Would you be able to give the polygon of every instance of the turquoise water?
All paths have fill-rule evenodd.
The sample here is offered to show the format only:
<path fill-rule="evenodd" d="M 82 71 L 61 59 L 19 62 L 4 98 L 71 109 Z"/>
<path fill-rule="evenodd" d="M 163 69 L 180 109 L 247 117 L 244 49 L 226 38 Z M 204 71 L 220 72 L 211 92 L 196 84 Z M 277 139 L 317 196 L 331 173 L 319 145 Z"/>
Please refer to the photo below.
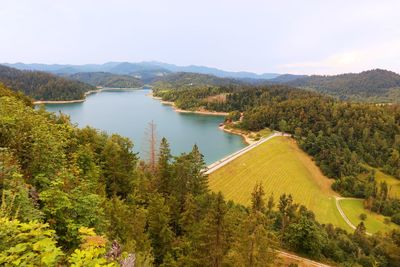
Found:
<path fill-rule="evenodd" d="M 117 133 L 127 137 L 131 138 L 134 144 L 134 150 L 140 153 L 141 158 L 146 158 L 146 153 L 148 144 L 145 132 L 148 127 L 149 122 L 153 121 L 156 125 L 156 129 L 158 140 L 165 136 L 168 140 L 173 154 L 178 155 L 183 152 L 189 152 L 195 143 L 197 144 L 205 158 L 206 163 L 210 164 L 246 146 L 241 137 L 223 132 L 218 127 L 219 123 L 223 122 L 223 116 L 201 115 L 175 112 L 171 106 L 161 104 L 160 101 L 153 99 L 147 95 L 152 91 L 149 90 L 127 90 L 123 91 L 104 91 L 100 93 L 89 95 L 86 101 L 81 103 L 63 104 L 49 104 L 45 106 L 47 110 L 53 112 L 61 112 L 69 115 L 73 123 L 77 123 L 79 127 L 83 127 L 87 125 L 103 130 L 109 133 Z"/>

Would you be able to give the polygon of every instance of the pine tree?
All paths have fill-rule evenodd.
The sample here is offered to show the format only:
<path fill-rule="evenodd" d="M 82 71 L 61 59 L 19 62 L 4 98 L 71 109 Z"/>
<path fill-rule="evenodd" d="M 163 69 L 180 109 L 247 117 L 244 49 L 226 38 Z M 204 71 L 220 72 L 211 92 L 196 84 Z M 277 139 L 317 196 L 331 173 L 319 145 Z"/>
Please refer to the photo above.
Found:
<path fill-rule="evenodd" d="M 269 215 L 272 211 L 274 207 L 275 206 L 273 193 L 272 192 L 269 198 L 268 197 L 267 208 L 267 212 Z"/>
<path fill-rule="evenodd" d="M 170 220 L 169 213 L 170 213 L 169 208 L 165 203 L 165 201 L 163 197 L 157 194 L 155 194 L 150 200 L 148 210 L 148 231 L 151 241 L 154 252 L 155 264 L 161 264 L 165 255 L 171 250 L 173 238 L 174 238 L 173 232 L 169 225 Z"/>
<path fill-rule="evenodd" d="M 254 211 L 265 212 L 265 203 L 264 199 L 265 193 L 261 183 L 257 183 L 254 188 L 252 194 L 251 202 L 252 204 L 252 210 Z"/>
<path fill-rule="evenodd" d="M 119 241 L 126 251 L 135 251 L 135 253 L 142 252 L 145 254 L 150 250 L 150 244 L 148 236 L 145 232 L 146 222 L 146 211 L 134 204 L 125 201 L 114 195 L 107 203 L 106 215 L 110 222 L 108 231 L 110 239 Z"/>
<path fill-rule="evenodd" d="M 179 204 L 179 210 L 182 210 L 185 202 L 186 194 L 190 193 L 195 197 L 204 193 L 208 192 L 207 176 L 204 172 L 205 168 L 205 164 L 203 159 L 203 155 L 199 152 L 198 148 L 195 144 L 192 151 L 188 154 L 183 154 L 180 156 L 175 158 L 175 160 L 171 167 L 173 180 L 171 191 L 173 196 Z"/>
<path fill-rule="evenodd" d="M 103 171 L 106 182 L 106 191 L 109 197 L 115 194 L 124 198 L 125 198 L 132 192 L 135 175 L 135 169 L 137 162 L 137 156 L 132 152 L 133 148 L 133 144 L 131 140 L 127 138 L 124 138 L 118 135 L 112 135 L 106 142 L 103 150 L 101 154 L 101 159 L 103 162 Z"/>
<path fill-rule="evenodd" d="M 244 221 L 243 221 L 235 239 L 231 252 L 229 254 L 229 262 L 231 262 L 233 266 L 254 267 L 270 266 L 274 262 L 275 254 L 273 249 L 274 239 L 272 233 L 269 233 L 265 224 L 266 223 L 266 219 L 265 215 L 258 211 L 252 211 Z"/>
<path fill-rule="evenodd" d="M 205 172 L 206 165 L 205 164 L 204 157 L 200 152 L 198 146 L 195 144 L 190 154 L 189 154 L 191 162 L 191 171 L 190 186 L 189 190 L 191 191 L 194 196 L 207 192 L 207 177 L 204 172 Z"/>
<path fill-rule="evenodd" d="M 148 146 L 145 149 L 148 159 L 147 157 L 148 162 L 151 172 L 155 173 L 157 165 L 157 140 L 156 125 L 152 120 L 148 125 L 148 126 L 145 132 L 146 140 Z"/>
<path fill-rule="evenodd" d="M 264 192 L 263 188 L 261 184 L 256 184 L 252 193 L 252 208 L 249 214 L 240 225 L 239 231 L 237 231 L 233 247 L 229 254 L 229 262 L 233 265 L 246 267 L 269 266 L 273 263 L 275 256 L 272 246 L 274 242 L 272 233 L 269 233 L 267 229 L 268 224 L 268 220 L 264 212 L 265 208 L 265 205 L 263 200 Z"/>
<path fill-rule="evenodd" d="M 288 195 L 284 194 L 280 196 L 278 208 L 280 213 L 281 221 L 281 228 L 282 232 L 284 232 L 286 228 L 286 227 L 290 222 L 291 218 L 293 218 L 298 207 L 298 204 L 294 204 L 293 201 L 291 194 Z"/>
<path fill-rule="evenodd" d="M 218 267 L 222 266 L 223 261 L 228 249 L 228 240 L 225 216 L 227 211 L 226 204 L 221 193 L 216 194 L 213 198 L 211 206 L 205 218 L 202 222 L 200 228 L 200 234 L 199 239 L 196 243 L 197 249 L 194 256 L 198 261 L 200 266 L 207 266 Z"/>
<path fill-rule="evenodd" d="M 168 141 L 167 142 L 166 138 L 162 138 L 160 145 L 159 155 L 158 160 L 158 186 L 159 192 L 163 193 L 164 194 L 171 194 L 172 190 L 171 171 L 170 161 L 172 157 Z"/>
<path fill-rule="evenodd" d="M 181 216 L 179 221 L 180 227 L 183 231 L 187 233 L 191 231 L 193 228 L 196 222 L 196 209 L 197 209 L 195 201 L 192 195 L 190 193 L 186 195 L 186 197 L 183 212 L 182 211 Z"/>

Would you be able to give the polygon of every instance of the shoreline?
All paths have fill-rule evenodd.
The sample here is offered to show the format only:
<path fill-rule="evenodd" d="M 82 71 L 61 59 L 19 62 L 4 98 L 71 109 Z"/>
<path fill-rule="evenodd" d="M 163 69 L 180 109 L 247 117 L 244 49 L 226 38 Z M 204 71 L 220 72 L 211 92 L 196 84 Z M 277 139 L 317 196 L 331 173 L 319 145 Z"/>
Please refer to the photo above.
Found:
<path fill-rule="evenodd" d="M 78 100 L 68 100 L 62 101 L 54 100 L 38 101 L 34 101 L 33 103 L 34 105 L 49 104 L 65 104 L 76 103 L 80 103 L 85 101 L 85 99 L 82 99 Z"/>
<path fill-rule="evenodd" d="M 190 113 L 202 115 L 207 115 L 222 116 L 226 116 L 230 113 L 225 112 L 221 112 L 202 110 L 193 111 L 189 110 L 184 110 L 176 107 L 175 103 L 170 101 L 163 101 L 161 97 L 157 97 L 152 94 L 154 93 L 150 93 L 146 95 L 149 96 L 154 99 L 160 101 L 161 104 L 165 105 L 169 105 L 173 107 L 174 111 L 181 113 Z"/>
<path fill-rule="evenodd" d="M 219 129 L 223 131 L 228 133 L 237 135 L 241 136 L 245 143 L 249 145 L 251 145 L 257 142 L 257 141 L 253 139 L 249 136 L 251 134 L 246 134 L 241 132 L 230 129 L 226 129 L 224 124 L 223 126 L 219 126 Z"/>
<path fill-rule="evenodd" d="M 224 112 L 203 111 L 193 111 L 183 110 L 176 107 L 174 102 L 170 101 L 165 101 L 160 97 L 158 97 L 154 96 L 152 92 L 146 95 L 149 96 L 154 99 L 160 101 L 160 103 L 166 105 L 170 105 L 173 107 L 174 111 L 181 113 L 191 113 L 201 115 L 209 115 L 222 116 L 226 116 L 230 113 Z M 247 145 L 251 145 L 257 142 L 257 141 L 253 139 L 248 136 L 252 133 L 248 134 L 242 133 L 241 132 L 230 129 L 226 129 L 224 124 L 217 127 L 219 128 L 219 129 L 227 133 L 228 133 L 241 136 L 243 140 Z"/>
<path fill-rule="evenodd" d="M 33 103 L 34 105 L 47 104 L 64 104 L 81 103 L 85 101 L 87 96 L 93 94 L 99 93 L 104 91 L 117 90 L 130 90 L 135 89 L 133 90 L 141 89 L 143 88 L 115 88 L 109 87 L 111 88 L 106 87 L 108 88 L 100 88 L 96 90 L 91 90 L 84 93 L 84 97 L 83 99 L 71 100 L 43 100 L 34 101 Z"/>

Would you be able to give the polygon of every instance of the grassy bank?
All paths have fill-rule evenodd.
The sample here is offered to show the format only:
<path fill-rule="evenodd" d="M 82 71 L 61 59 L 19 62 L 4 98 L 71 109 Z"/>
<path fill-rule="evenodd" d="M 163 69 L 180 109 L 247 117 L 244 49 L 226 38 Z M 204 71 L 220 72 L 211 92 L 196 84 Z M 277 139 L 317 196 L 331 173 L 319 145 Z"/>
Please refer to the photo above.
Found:
<path fill-rule="evenodd" d="M 392 229 L 399 229 L 399 227 L 393 223 L 385 223 L 385 216 L 369 211 L 364 209 L 363 204 L 363 200 L 359 199 L 343 199 L 339 201 L 340 205 L 342 209 L 348 218 L 354 225 L 358 225 L 362 220 L 358 217 L 363 213 L 367 215 L 366 221 L 365 219 L 364 223 L 369 233 L 375 233 L 379 231 L 383 232 L 388 231 Z"/>
<path fill-rule="evenodd" d="M 230 125 L 225 124 L 222 126 L 220 126 L 220 129 L 226 132 L 242 136 L 242 137 L 246 143 L 250 145 L 258 141 L 262 138 L 264 138 L 269 136 L 274 132 L 267 128 L 256 132 L 247 131 L 242 129 L 241 129 L 233 127 Z"/>
<path fill-rule="evenodd" d="M 400 180 L 392 176 L 387 174 L 376 168 L 370 166 L 366 164 L 363 164 L 364 167 L 370 170 L 376 171 L 375 172 L 375 179 L 379 186 L 380 181 L 381 182 L 386 182 L 388 186 L 389 191 L 389 195 L 394 198 L 400 198 Z M 365 179 L 367 175 L 360 175 Z"/>
<path fill-rule="evenodd" d="M 389 192 L 389 194 L 391 197 L 400 198 L 400 180 L 393 177 L 378 170 L 376 170 L 376 180 L 378 183 L 384 181 L 388 184 Z"/>

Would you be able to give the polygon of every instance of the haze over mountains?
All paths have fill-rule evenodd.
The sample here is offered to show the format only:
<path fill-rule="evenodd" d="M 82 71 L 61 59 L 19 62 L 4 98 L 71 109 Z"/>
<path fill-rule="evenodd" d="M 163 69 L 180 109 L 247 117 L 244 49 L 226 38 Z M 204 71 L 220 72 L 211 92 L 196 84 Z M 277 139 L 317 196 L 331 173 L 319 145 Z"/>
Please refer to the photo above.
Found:
<path fill-rule="evenodd" d="M 194 85 L 220 86 L 229 84 L 240 85 L 253 84 L 251 85 L 282 84 L 307 90 L 315 91 L 345 100 L 364 102 L 383 102 L 400 103 L 400 75 L 391 71 L 379 69 L 371 70 L 358 73 L 351 73 L 336 75 L 302 75 L 269 73 L 259 74 L 248 72 L 231 72 L 203 66 L 181 66 L 153 61 L 136 63 L 122 62 L 110 62 L 102 64 L 68 65 L 56 64 L 52 65 L 42 64 L 26 64 L 22 63 L 6 64 L 0 70 L 0 81 L 9 85 L 9 73 L 19 73 L 18 77 L 31 76 L 32 81 L 37 76 L 44 76 L 39 71 L 48 73 L 47 79 L 54 80 L 60 76 L 68 80 L 79 81 L 92 86 L 128 88 L 139 87 L 145 84 L 154 84 L 178 88 Z M 46 88 L 46 94 L 36 93 L 28 93 L 39 85 L 29 85 L 23 77 L 24 83 L 18 88 L 36 99 L 55 100 L 61 100 L 57 95 L 69 95 L 68 100 L 78 97 L 90 87 L 83 86 L 84 90 L 75 88 L 83 84 L 69 84 L 75 93 L 59 92 L 53 95 Z M 59 80 L 54 91 L 59 91 L 59 84 L 66 88 L 64 80 Z"/>
<path fill-rule="evenodd" d="M 49 64 L 37 64 L 13 63 L 15 64 L 4 63 L 3 65 L 23 70 L 33 70 L 50 72 L 56 74 L 72 74 L 80 72 L 108 72 L 116 74 L 127 74 L 132 75 L 145 81 L 154 77 L 165 75 L 172 72 L 189 72 L 214 75 L 218 77 L 226 77 L 240 79 L 246 78 L 255 79 L 271 79 L 280 76 L 280 74 L 274 73 L 270 73 L 258 74 L 250 72 L 236 72 L 226 71 L 215 68 L 194 65 L 186 66 L 180 66 L 154 61 L 150 61 L 148 62 L 131 63 L 127 62 L 110 62 L 102 64 L 68 65 L 56 64 L 47 65 Z"/>

